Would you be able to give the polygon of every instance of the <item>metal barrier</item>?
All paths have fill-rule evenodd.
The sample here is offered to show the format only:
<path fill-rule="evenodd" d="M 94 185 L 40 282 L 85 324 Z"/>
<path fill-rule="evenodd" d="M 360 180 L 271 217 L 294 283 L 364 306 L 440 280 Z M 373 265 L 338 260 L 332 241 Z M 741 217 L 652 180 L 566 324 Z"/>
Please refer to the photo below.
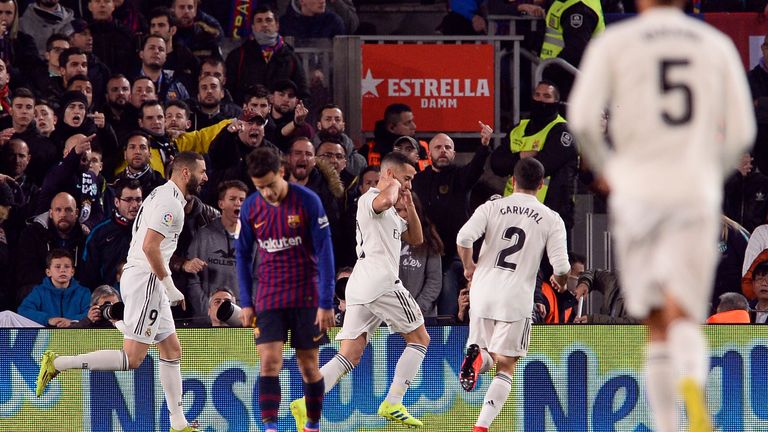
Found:
<path fill-rule="evenodd" d="M 535 71 L 535 82 L 541 82 L 543 75 L 543 70 L 550 66 L 556 65 L 571 73 L 572 75 L 577 76 L 579 72 L 577 68 L 568 62 L 560 58 L 554 57 L 556 58 L 550 58 L 540 61 Z"/>

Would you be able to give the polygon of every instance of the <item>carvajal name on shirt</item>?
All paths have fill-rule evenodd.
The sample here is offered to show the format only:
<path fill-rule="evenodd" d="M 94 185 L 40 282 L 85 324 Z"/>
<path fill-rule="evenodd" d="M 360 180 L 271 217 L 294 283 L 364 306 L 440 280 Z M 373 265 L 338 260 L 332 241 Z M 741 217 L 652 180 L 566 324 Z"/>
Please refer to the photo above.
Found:
<path fill-rule="evenodd" d="M 527 207 L 517 206 L 513 206 L 500 207 L 500 215 L 507 215 L 509 214 L 526 216 L 534 220 L 538 225 L 543 218 L 538 212 Z"/>

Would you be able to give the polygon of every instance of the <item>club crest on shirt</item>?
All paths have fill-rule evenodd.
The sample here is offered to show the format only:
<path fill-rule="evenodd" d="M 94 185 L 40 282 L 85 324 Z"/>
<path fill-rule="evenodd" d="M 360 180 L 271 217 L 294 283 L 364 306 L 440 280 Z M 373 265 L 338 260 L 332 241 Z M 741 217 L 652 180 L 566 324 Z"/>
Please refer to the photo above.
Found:
<path fill-rule="evenodd" d="M 570 147 L 573 142 L 573 137 L 569 132 L 565 131 L 564 131 L 561 136 L 561 144 L 565 147 Z"/>
<path fill-rule="evenodd" d="M 583 15 L 581 14 L 574 14 L 570 17 L 570 21 L 571 27 L 575 28 L 579 28 L 582 26 L 583 22 Z"/>
<path fill-rule="evenodd" d="M 173 216 L 170 212 L 168 213 L 163 214 L 162 219 L 162 221 L 163 225 L 171 227 L 170 226 L 172 225 L 173 221 Z"/>
<path fill-rule="evenodd" d="M 288 215 L 287 222 L 289 227 L 291 228 L 295 228 L 299 227 L 301 223 L 301 219 L 300 215 Z"/>

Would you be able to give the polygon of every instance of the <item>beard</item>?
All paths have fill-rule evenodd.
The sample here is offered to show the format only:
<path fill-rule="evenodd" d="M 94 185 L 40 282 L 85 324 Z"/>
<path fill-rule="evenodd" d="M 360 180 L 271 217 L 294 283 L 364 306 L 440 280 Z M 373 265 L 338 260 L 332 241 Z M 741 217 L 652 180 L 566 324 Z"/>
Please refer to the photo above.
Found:
<path fill-rule="evenodd" d="M 206 102 L 204 99 L 203 101 L 199 101 L 199 105 L 203 108 L 208 109 L 212 109 L 216 108 L 220 106 L 220 101 L 212 102 Z"/>
<path fill-rule="evenodd" d="M 199 195 L 201 188 L 202 184 L 200 178 L 193 174 L 192 174 L 186 186 L 187 194 L 195 196 Z"/>

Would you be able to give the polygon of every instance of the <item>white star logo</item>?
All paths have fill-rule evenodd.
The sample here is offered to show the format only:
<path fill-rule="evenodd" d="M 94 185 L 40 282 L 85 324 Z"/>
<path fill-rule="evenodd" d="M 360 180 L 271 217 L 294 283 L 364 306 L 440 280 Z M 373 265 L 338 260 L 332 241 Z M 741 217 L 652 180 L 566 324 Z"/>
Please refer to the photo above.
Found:
<path fill-rule="evenodd" d="M 366 75 L 361 81 L 361 95 L 364 96 L 369 93 L 379 98 L 379 95 L 377 89 L 377 85 L 384 81 L 383 79 L 373 79 L 372 73 L 369 68 Z"/>

